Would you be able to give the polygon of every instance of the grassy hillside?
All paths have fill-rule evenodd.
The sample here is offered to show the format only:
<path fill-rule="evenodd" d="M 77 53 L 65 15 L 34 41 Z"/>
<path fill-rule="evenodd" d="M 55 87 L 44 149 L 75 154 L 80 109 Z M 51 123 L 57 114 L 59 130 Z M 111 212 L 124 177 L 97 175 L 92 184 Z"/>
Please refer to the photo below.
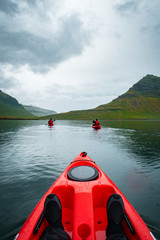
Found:
<path fill-rule="evenodd" d="M 116 99 L 111 102 L 112 103 L 102 105 L 97 107 L 96 110 L 103 111 L 107 114 L 109 118 L 126 119 L 160 119 L 160 78 L 152 75 L 147 75 L 146 77 L 142 78 L 139 82 L 135 84 L 124 94 L 123 94 Z"/>
<path fill-rule="evenodd" d="M 33 118 L 34 116 L 30 113 L 24 109 L 24 108 L 21 104 L 20 105 L 16 99 L 6 94 L 0 90 L 0 118 Z"/>
<path fill-rule="evenodd" d="M 39 117 L 53 114 L 56 114 L 56 111 L 49 110 L 41 108 L 35 106 L 23 105 L 23 106 L 27 111 L 31 113 L 35 116 Z"/>
<path fill-rule="evenodd" d="M 58 119 L 91 119 L 95 118 L 102 119 L 160 119 L 160 78 L 152 75 L 148 75 L 143 78 L 138 82 L 131 87 L 128 91 L 117 98 L 111 102 L 107 104 L 101 105 L 93 109 L 87 110 L 77 111 L 73 111 L 66 113 L 59 114 L 51 116 L 48 116 L 48 118 L 51 117 Z"/>

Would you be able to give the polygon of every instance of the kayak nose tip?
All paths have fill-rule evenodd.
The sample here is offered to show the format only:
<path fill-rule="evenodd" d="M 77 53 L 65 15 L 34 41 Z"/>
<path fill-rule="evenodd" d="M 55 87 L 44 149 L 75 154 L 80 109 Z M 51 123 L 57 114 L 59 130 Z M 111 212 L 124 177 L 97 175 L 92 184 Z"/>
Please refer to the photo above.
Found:
<path fill-rule="evenodd" d="M 79 154 L 83 157 L 85 157 L 87 154 L 87 152 L 82 152 Z"/>

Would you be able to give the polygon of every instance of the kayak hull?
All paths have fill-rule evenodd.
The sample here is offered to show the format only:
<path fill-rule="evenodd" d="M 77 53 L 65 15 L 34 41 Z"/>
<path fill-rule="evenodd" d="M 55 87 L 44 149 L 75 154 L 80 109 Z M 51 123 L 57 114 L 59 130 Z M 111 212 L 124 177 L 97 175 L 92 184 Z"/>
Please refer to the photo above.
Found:
<path fill-rule="evenodd" d="M 60 176 L 53 184 L 46 193 L 37 205 L 31 214 L 22 227 L 16 238 L 18 240 L 32 240 L 39 239 L 42 233 L 48 225 L 46 218 L 43 220 L 38 232 L 34 236 L 33 232 L 36 225 L 42 213 L 44 207 L 44 203 L 46 198 L 48 194 L 55 193 L 59 198 L 61 202 L 62 206 L 62 221 L 65 231 L 70 235 L 71 239 L 76 240 L 80 240 L 84 239 L 89 240 L 101 240 L 106 239 L 107 216 L 106 208 L 108 200 L 111 194 L 116 193 L 122 197 L 124 204 L 126 212 L 135 230 L 135 234 L 131 233 L 128 226 L 124 220 L 123 225 L 123 229 L 127 237 L 131 240 L 152 240 L 154 239 L 151 234 L 150 231 L 144 222 L 132 206 L 116 186 L 105 174 L 93 161 L 88 155 L 82 153 L 77 156 Z M 98 172 L 98 177 L 96 176 L 95 180 L 81 181 L 74 181 L 69 178 L 68 173 L 77 168 L 82 166 L 85 167 L 91 167 Z"/>
<path fill-rule="evenodd" d="M 101 126 L 99 125 L 95 126 L 97 125 L 92 125 L 92 128 L 97 129 L 101 129 Z"/>
<path fill-rule="evenodd" d="M 48 123 L 48 126 L 54 126 L 54 124 L 52 123 Z"/>

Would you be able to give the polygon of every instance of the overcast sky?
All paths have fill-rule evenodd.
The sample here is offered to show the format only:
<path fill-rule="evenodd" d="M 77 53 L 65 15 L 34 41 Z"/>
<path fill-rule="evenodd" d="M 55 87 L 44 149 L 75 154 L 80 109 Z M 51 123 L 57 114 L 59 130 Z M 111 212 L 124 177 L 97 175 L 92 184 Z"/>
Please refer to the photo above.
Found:
<path fill-rule="evenodd" d="M 32 105 L 61 112 L 93 108 L 99 105 L 107 103 L 114 99 L 125 92 L 135 83 L 148 74 L 160 76 L 160 0 L 149 0 L 69 0 L 0 0 L 0 89 L 6 93 L 16 98 L 21 104 Z"/>

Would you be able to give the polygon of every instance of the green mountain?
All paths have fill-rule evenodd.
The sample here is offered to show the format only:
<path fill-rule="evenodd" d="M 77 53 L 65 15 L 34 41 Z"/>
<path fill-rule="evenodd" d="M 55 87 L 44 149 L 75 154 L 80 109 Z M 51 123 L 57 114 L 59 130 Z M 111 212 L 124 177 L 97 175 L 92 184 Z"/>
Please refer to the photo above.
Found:
<path fill-rule="evenodd" d="M 16 99 L 8 95 L 0 90 L 0 118 L 33 118 L 34 116 L 30 113 L 24 109 L 24 108 L 21 104 L 20 105 Z"/>
<path fill-rule="evenodd" d="M 49 110 L 41 108 L 35 106 L 23 105 L 23 106 L 27 111 L 31 113 L 35 116 L 39 117 L 53 114 L 57 114 L 57 112 L 52 110 Z"/>
<path fill-rule="evenodd" d="M 101 105 L 93 109 L 78 111 L 73 111 L 65 113 L 58 114 L 50 117 L 58 119 L 92 119 L 96 118 L 101 119 L 160 119 L 160 77 L 155 76 L 151 75 L 147 75 L 135 84 L 125 93 L 115 99 L 111 102 L 107 104 Z"/>

